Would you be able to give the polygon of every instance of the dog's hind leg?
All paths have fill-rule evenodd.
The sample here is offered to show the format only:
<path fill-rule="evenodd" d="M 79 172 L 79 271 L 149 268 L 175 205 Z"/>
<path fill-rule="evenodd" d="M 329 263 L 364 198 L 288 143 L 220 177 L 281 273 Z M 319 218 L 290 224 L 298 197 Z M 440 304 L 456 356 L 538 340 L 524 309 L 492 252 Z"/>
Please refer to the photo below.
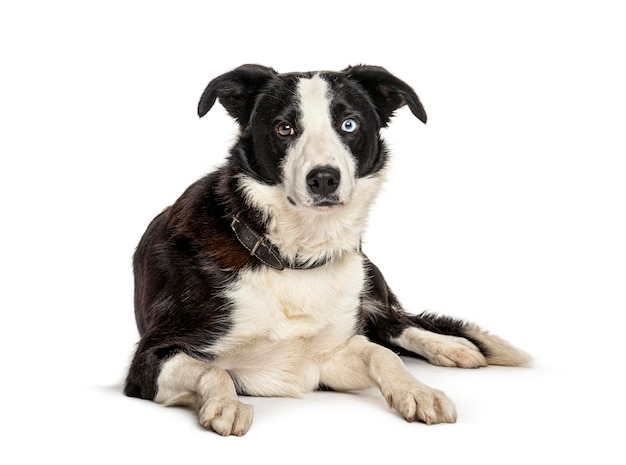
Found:
<path fill-rule="evenodd" d="M 472 367 L 490 365 L 519 366 L 526 366 L 532 360 L 530 356 L 501 338 L 482 329 L 477 325 L 448 317 L 425 313 L 417 315 L 407 315 L 406 317 L 411 324 L 397 338 L 393 338 L 391 342 L 407 350 L 420 354 L 434 364 L 447 366 Z"/>
<path fill-rule="evenodd" d="M 378 268 L 366 259 L 369 286 L 363 296 L 362 312 L 364 332 L 371 340 L 406 355 L 417 355 L 436 365 L 474 368 L 489 365 L 523 366 L 529 364 L 530 358 L 527 354 L 500 338 L 483 330 L 476 325 L 452 318 L 425 313 L 414 315 L 406 313 L 396 297 L 389 288 Z"/>
<path fill-rule="evenodd" d="M 414 353 L 426 359 L 431 363 L 435 365 L 452 367 L 473 368 L 487 366 L 488 364 L 481 350 L 473 343 L 464 337 L 441 334 L 423 329 L 418 326 L 407 326 L 398 337 L 393 337 L 389 339 L 390 343 L 403 349 L 411 353 Z"/>
<path fill-rule="evenodd" d="M 343 345 L 335 350 L 329 358 L 321 365 L 320 380 L 322 384 L 338 391 L 344 391 L 368 388 L 374 386 L 378 387 L 390 406 L 397 410 L 408 422 L 419 420 L 427 424 L 440 423 L 452 423 L 456 421 L 456 411 L 454 405 L 443 392 L 429 387 L 416 380 L 408 371 L 399 357 L 390 350 L 378 344 L 372 343 L 362 336 L 354 336 Z"/>
<path fill-rule="evenodd" d="M 252 406 L 242 403 L 238 399 L 234 383 L 230 375 L 223 369 L 202 361 L 193 358 L 183 353 L 178 353 L 164 362 L 157 380 L 157 392 L 154 400 L 167 406 L 181 405 L 197 407 L 200 423 L 206 428 L 214 431 L 221 435 L 234 435 L 241 436 L 247 432 L 251 425 L 253 418 L 253 410 Z"/>

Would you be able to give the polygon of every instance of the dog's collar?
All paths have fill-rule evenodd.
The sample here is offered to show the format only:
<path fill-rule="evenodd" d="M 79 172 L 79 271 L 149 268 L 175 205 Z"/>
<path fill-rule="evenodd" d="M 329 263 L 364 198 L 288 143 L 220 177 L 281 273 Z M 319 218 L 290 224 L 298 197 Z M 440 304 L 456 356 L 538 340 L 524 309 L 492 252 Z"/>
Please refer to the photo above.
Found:
<path fill-rule="evenodd" d="M 329 259 L 322 259 L 310 264 L 305 264 L 293 263 L 283 260 L 277 248 L 269 240 L 266 236 L 260 234 L 236 216 L 234 216 L 230 225 L 237 239 L 248 252 L 266 265 L 278 270 L 283 270 L 286 268 L 299 270 L 312 269 L 323 265 L 327 263 Z"/>

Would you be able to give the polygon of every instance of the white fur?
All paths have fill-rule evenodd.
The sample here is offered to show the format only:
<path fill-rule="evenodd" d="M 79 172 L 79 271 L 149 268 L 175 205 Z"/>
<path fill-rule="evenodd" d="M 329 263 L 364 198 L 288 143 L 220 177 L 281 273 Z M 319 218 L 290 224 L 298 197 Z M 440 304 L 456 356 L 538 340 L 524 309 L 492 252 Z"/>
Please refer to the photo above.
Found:
<path fill-rule="evenodd" d="M 332 166 L 340 171 L 341 180 L 337 192 L 340 203 L 349 203 L 352 197 L 356 180 L 355 176 L 356 166 L 354 158 L 335 130 L 330 111 L 329 89 L 326 81 L 317 75 L 309 79 L 301 79 L 298 84 L 297 93 L 301 118 L 300 122 L 302 129 L 294 145 L 288 149 L 283 169 L 284 174 L 286 195 L 292 198 L 299 205 L 309 208 L 313 207 L 313 200 L 307 188 L 306 176 L 314 168 L 326 165 Z"/>
<path fill-rule="evenodd" d="M 238 399 L 233 380 L 227 372 L 218 367 L 193 358 L 183 353 L 179 353 L 164 363 L 157 382 L 158 390 L 154 400 L 167 406 L 179 405 L 184 406 L 194 406 L 198 408 L 199 421 L 205 428 L 209 428 L 222 435 L 236 435 L 240 436 L 246 433 L 252 424 L 253 416 L 253 410 L 252 406 L 242 403 Z"/>
<path fill-rule="evenodd" d="M 246 392 L 255 395 L 298 396 L 317 388 L 320 382 L 320 365 L 336 347 L 343 343 L 355 333 L 360 296 L 364 282 L 363 258 L 359 253 L 353 252 L 337 262 L 332 262 L 312 270 L 285 270 L 281 271 L 265 268 L 259 270 L 242 272 L 239 279 L 224 292 L 226 298 L 233 302 L 232 316 L 233 328 L 215 344 L 205 350 L 217 356 L 215 364 L 231 372 Z"/>
<path fill-rule="evenodd" d="M 292 205 L 288 200 L 283 184 L 272 186 L 259 183 L 248 177 L 242 176 L 240 180 L 240 186 L 248 202 L 264 213 L 268 224 L 268 237 L 273 244 L 277 246 L 286 258 L 303 262 L 313 262 L 323 259 L 339 258 L 345 253 L 359 248 L 363 232 L 366 228 L 369 210 L 385 179 L 385 168 L 374 175 L 358 179 L 355 184 L 354 194 L 350 203 L 336 206 L 327 212 Z"/>
<path fill-rule="evenodd" d="M 360 389 L 374 386 L 378 387 L 390 406 L 394 408 L 408 421 L 420 420 L 427 424 L 456 421 L 456 408 L 443 392 L 429 387 L 419 382 L 409 373 L 401 359 L 390 350 L 367 340 L 364 336 L 354 336 L 334 352 L 332 358 L 323 365 L 322 382 L 335 390 L 345 390 Z"/>

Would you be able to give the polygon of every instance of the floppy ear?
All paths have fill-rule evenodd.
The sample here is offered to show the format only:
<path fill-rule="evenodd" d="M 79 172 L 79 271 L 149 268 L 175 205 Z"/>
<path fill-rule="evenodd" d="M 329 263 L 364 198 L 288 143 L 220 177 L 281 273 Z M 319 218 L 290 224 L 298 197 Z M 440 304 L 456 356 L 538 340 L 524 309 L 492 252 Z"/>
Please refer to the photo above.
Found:
<path fill-rule="evenodd" d="M 239 67 L 212 80 L 203 92 L 198 105 L 198 116 L 203 117 L 213 106 L 217 98 L 230 115 L 237 120 L 240 125 L 245 125 L 248 121 L 253 108 L 255 99 L 262 87 L 273 77 L 277 75 L 276 71 L 271 68 L 258 65 L 248 64 Z"/>
<path fill-rule="evenodd" d="M 343 71 L 348 76 L 356 81 L 363 87 L 373 100 L 384 126 L 386 126 L 393 114 L 395 110 L 407 104 L 412 113 L 422 122 L 426 124 L 427 118 L 426 113 L 418 97 L 413 89 L 407 84 L 394 76 L 382 67 L 374 66 L 359 65 L 349 67 Z"/>

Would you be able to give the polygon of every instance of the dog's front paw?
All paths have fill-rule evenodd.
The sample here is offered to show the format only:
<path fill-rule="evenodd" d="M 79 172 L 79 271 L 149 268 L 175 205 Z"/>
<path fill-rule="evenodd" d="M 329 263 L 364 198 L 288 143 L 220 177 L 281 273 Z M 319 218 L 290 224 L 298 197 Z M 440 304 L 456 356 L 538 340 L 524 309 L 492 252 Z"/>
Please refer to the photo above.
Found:
<path fill-rule="evenodd" d="M 416 382 L 414 385 L 402 387 L 396 386 L 392 392 L 383 393 L 390 407 L 395 408 L 408 422 L 420 421 L 429 425 L 437 423 L 455 423 L 457 418 L 456 409 L 452 401 L 441 391 L 429 387 Z"/>
<path fill-rule="evenodd" d="M 206 428 L 214 431 L 223 436 L 234 435 L 241 436 L 247 432 L 252 424 L 253 416 L 253 407 L 237 400 L 221 398 L 208 399 L 200 408 L 199 413 L 200 423 Z"/>

